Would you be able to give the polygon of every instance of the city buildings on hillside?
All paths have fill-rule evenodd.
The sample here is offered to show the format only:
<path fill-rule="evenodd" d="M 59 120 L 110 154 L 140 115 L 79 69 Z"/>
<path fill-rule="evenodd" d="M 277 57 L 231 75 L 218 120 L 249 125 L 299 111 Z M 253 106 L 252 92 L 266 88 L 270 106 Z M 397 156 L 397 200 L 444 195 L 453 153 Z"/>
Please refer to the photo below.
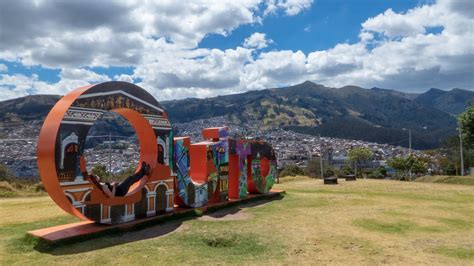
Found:
<path fill-rule="evenodd" d="M 244 136 L 248 138 L 264 139 L 272 145 L 276 152 L 279 169 L 291 164 L 305 167 L 308 161 L 323 156 L 324 165 L 329 165 L 338 170 L 348 164 L 348 152 L 355 147 L 365 147 L 373 151 L 373 160 L 363 164 L 362 167 L 372 169 L 386 165 L 387 159 L 396 156 L 408 154 L 408 149 L 403 147 L 374 143 L 364 141 L 312 136 L 282 129 L 264 130 L 259 122 L 250 122 L 243 125 L 230 122 L 226 117 L 216 117 L 208 119 L 197 120 L 186 123 L 174 123 L 173 128 L 176 136 L 190 136 L 193 142 L 202 141 L 201 130 L 205 128 L 225 125 L 229 127 L 230 135 L 234 137 Z M 7 165 L 15 176 L 20 178 L 39 179 L 36 161 L 36 152 L 37 138 L 42 121 L 35 121 L 12 127 L 0 127 L 0 163 Z M 139 152 L 135 137 L 129 139 L 113 140 L 111 144 L 114 148 L 110 149 L 108 144 L 92 150 L 85 150 L 89 169 L 98 164 L 102 164 L 114 174 L 136 165 L 138 161 Z M 420 151 L 413 150 L 412 153 L 423 155 Z"/>

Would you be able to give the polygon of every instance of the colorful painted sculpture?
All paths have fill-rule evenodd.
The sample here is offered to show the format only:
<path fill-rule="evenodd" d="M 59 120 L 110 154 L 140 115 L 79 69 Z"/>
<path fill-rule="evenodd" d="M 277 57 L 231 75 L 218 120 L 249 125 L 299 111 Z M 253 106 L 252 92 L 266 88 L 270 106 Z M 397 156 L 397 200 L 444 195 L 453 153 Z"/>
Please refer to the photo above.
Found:
<path fill-rule="evenodd" d="M 189 137 L 173 137 L 171 125 L 163 108 L 148 92 L 130 83 L 113 81 L 79 88 L 60 99 L 47 116 L 40 133 L 38 144 L 38 165 L 42 181 L 49 195 L 63 210 L 80 218 L 106 224 L 120 223 L 173 211 L 175 205 L 185 207 L 200 207 L 210 203 L 245 198 L 248 193 L 268 193 L 276 177 L 276 159 L 274 151 L 270 145 L 262 141 L 234 139 L 230 138 L 226 127 L 209 128 L 203 129 L 202 134 L 205 141 L 192 144 Z M 89 129 L 107 111 L 114 112 L 124 117 L 136 131 L 140 147 L 140 165 L 143 161 L 150 165 L 152 170 L 132 185 L 125 195 L 115 196 L 106 194 L 100 184 L 82 174 L 80 162 L 83 157 L 85 142 Z"/>

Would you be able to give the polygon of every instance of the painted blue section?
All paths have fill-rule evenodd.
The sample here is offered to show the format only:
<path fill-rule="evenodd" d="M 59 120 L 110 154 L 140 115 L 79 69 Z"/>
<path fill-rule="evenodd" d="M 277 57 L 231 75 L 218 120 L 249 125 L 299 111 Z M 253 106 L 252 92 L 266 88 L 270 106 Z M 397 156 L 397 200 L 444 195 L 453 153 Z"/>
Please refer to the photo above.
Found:
<path fill-rule="evenodd" d="M 182 139 L 175 141 L 174 147 L 174 151 L 173 155 L 175 164 L 175 171 L 177 176 L 176 180 L 177 184 L 176 184 L 178 191 L 178 195 L 184 203 L 188 206 L 193 207 L 197 207 L 204 206 L 207 202 L 207 184 L 197 185 L 193 183 L 189 174 L 190 161 L 189 160 L 189 150 L 184 146 L 184 142 Z M 190 202 L 188 195 L 188 186 L 192 184 L 194 191 L 194 202 Z"/>

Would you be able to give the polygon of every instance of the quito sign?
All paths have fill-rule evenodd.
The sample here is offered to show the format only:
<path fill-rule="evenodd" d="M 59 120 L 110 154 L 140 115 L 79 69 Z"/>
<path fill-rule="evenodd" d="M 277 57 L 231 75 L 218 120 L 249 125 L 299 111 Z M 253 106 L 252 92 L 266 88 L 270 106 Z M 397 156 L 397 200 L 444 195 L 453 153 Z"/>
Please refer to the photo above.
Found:
<path fill-rule="evenodd" d="M 113 81 L 78 88 L 61 98 L 52 109 L 46 118 L 41 130 L 38 143 L 38 165 L 41 179 L 50 197 L 65 211 L 80 218 L 106 224 L 115 224 L 174 211 L 174 206 L 189 207 L 200 207 L 210 203 L 246 198 L 249 193 L 267 194 L 276 179 L 277 171 L 275 152 L 269 144 L 263 141 L 230 138 L 226 127 L 206 128 L 201 131 L 205 141 L 192 144 L 189 137 L 174 137 L 171 125 L 163 108 L 153 96 L 143 89 L 130 83 Z M 140 151 L 139 163 L 134 174 L 119 184 L 102 183 L 99 177 L 89 174 L 85 170 L 85 158 L 84 153 L 86 138 L 91 127 L 105 112 L 113 112 L 125 118 L 133 127 L 138 138 Z"/>

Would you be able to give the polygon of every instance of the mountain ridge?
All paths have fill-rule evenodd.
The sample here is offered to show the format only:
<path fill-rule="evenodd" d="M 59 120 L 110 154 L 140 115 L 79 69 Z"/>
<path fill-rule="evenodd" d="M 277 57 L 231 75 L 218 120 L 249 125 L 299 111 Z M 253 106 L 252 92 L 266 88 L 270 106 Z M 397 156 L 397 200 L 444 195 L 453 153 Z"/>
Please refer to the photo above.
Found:
<path fill-rule="evenodd" d="M 450 114 L 455 115 L 462 113 L 466 109 L 468 101 L 469 102 L 474 104 L 474 92 L 463 90 L 458 88 L 454 88 L 449 91 L 445 91 L 435 88 L 431 88 L 431 89 L 421 94 L 414 99 L 418 103 L 426 105 L 433 106 Z"/>
<path fill-rule="evenodd" d="M 230 121 L 241 124 L 250 123 L 261 123 L 261 129 L 284 128 L 303 133 L 333 137 L 356 139 L 385 143 L 390 143 L 406 139 L 408 129 L 412 130 L 414 147 L 423 149 L 437 147 L 443 139 L 455 133 L 456 123 L 454 115 L 467 105 L 467 100 L 474 97 L 474 92 L 458 89 L 447 91 L 432 89 L 420 94 L 414 94 L 379 88 L 365 89 L 351 84 L 340 88 L 333 88 L 307 81 L 300 84 L 282 88 L 272 88 L 202 99 L 190 98 L 180 100 L 162 101 L 161 103 L 168 113 L 171 122 L 187 123 L 194 120 L 222 116 L 226 116 Z M 55 95 L 33 95 L 0 102 L 0 121 L 43 119 L 60 96 Z M 398 145 L 407 145 L 402 141 Z M 456 108 L 449 108 L 452 104 Z"/>

